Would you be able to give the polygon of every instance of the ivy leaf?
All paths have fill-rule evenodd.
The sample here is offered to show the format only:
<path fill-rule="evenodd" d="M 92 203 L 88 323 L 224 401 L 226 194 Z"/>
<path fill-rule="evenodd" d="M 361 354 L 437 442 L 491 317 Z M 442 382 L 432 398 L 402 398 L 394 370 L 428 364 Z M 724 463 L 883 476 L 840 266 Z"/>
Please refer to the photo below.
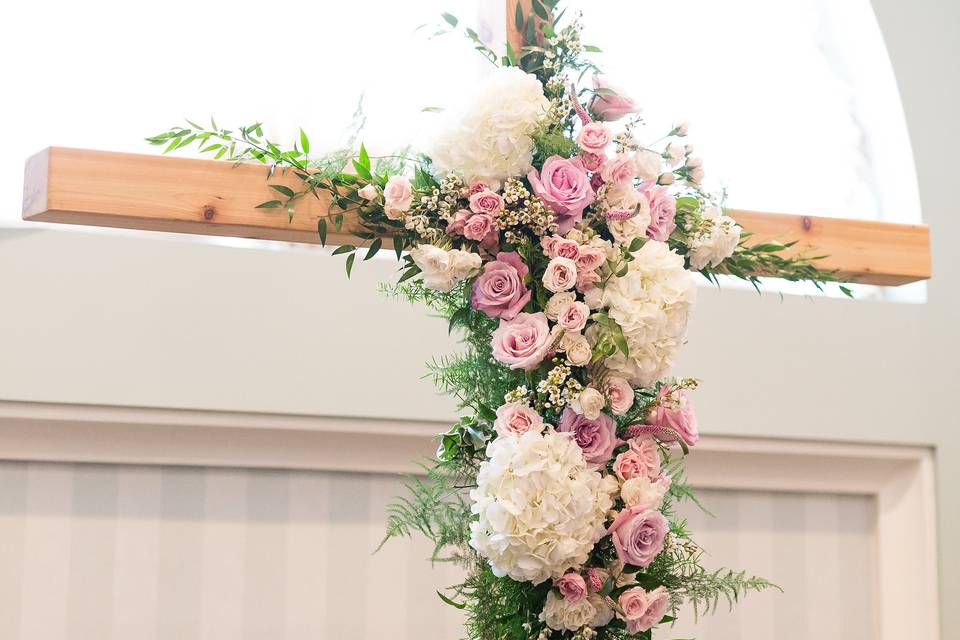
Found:
<path fill-rule="evenodd" d="M 497 419 L 497 415 L 491 408 L 484 404 L 478 401 L 477 406 L 477 411 L 479 416 L 491 422 Z"/>

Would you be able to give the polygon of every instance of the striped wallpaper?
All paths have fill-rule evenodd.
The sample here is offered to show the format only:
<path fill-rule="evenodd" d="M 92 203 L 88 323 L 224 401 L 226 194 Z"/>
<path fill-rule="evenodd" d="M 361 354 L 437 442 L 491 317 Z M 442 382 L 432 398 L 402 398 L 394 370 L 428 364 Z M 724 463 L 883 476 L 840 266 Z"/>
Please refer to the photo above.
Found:
<path fill-rule="evenodd" d="M 0 462 L 0 639 L 58 640 L 115 639 L 346 639 L 435 640 L 459 638 L 458 612 L 440 603 L 432 591 L 457 580 L 455 568 L 432 568 L 424 560 L 430 551 L 422 540 L 390 543 L 380 554 L 370 555 L 383 533 L 385 503 L 400 489 L 395 477 L 344 473 Z M 739 639 L 866 639 L 875 637 L 874 505 L 867 497 L 703 491 L 703 498 L 717 519 L 689 510 L 690 520 L 715 564 L 743 565 L 782 584 L 788 593 L 752 596 L 732 614 L 710 617 L 659 633 L 659 638 Z"/>

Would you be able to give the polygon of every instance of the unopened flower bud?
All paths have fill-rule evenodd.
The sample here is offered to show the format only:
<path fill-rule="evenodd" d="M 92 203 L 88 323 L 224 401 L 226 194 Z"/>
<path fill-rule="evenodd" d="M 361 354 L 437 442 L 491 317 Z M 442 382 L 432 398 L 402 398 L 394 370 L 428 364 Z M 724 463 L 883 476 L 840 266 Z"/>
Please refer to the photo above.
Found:
<path fill-rule="evenodd" d="M 377 199 L 379 194 L 375 185 L 372 184 L 368 184 L 362 188 L 358 191 L 358 195 L 368 201 L 372 201 Z"/>
<path fill-rule="evenodd" d="M 670 173 L 664 173 L 660 175 L 657 182 L 661 185 L 669 185 L 674 183 L 675 177 L 673 173 L 669 172 Z"/>

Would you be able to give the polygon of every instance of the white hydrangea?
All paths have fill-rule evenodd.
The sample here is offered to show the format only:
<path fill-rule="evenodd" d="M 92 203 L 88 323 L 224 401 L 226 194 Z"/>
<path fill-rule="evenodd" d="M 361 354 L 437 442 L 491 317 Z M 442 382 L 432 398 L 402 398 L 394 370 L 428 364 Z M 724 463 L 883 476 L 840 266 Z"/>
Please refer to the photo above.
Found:
<path fill-rule="evenodd" d="M 571 602 L 552 590 L 548 594 L 540 619 L 552 629 L 560 631 L 564 630 L 577 631 L 586 626 L 596 628 L 608 625 L 613 618 L 614 612 L 601 595 L 594 593 L 577 602 Z"/>
<path fill-rule="evenodd" d="M 619 352 L 605 360 L 606 367 L 627 379 L 634 386 L 649 387 L 671 366 L 672 356 L 682 344 L 685 338 L 689 313 L 696 296 L 696 288 L 691 274 L 684 269 L 683 258 L 672 251 L 665 242 L 647 241 L 634 255 L 627 274 L 620 278 L 612 277 L 602 291 L 601 304 L 608 309 L 608 314 L 622 329 L 629 348 L 629 355 L 625 356 Z"/>
<path fill-rule="evenodd" d="M 550 105 L 539 80 L 515 67 L 499 68 L 484 81 L 463 112 L 453 116 L 441 130 L 428 149 L 438 176 L 452 172 L 470 182 L 481 180 L 491 183 L 500 183 L 506 178 L 524 175 L 531 170 L 534 145 L 530 135 Z"/>
<path fill-rule="evenodd" d="M 560 577 L 567 569 L 582 565 L 595 545 L 605 534 L 605 518 L 612 505 L 609 489 L 599 473 L 588 469 L 580 448 L 569 435 L 550 430 L 544 433 L 527 432 L 519 438 L 497 438 L 487 446 L 488 459 L 481 464 L 475 488 L 469 493 L 473 502 L 472 511 L 479 518 L 471 523 L 471 546 L 488 559 L 494 574 L 537 584 L 549 579 Z"/>
<path fill-rule="evenodd" d="M 704 210 L 702 215 L 704 222 L 695 234 L 690 238 L 688 255 L 692 269 L 699 270 L 709 265 L 715 267 L 732 254 L 740 240 L 741 228 L 733 218 L 725 215 L 716 207 L 709 207 Z"/>
<path fill-rule="evenodd" d="M 422 244 L 409 251 L 411 256 L 417 266 L 421 269 L 425 286 L 438 291 L 448 292 L 460 281 L 481 267 L 482 260 L 478 254 L 455 249 L 447 250 L 428 244 Z"/>

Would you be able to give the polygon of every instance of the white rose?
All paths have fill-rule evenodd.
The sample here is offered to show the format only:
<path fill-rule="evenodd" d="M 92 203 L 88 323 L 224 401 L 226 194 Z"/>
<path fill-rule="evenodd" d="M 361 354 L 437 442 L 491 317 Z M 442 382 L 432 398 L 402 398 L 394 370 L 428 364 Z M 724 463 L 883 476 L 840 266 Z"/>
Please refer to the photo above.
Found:
<path fill-rule="evenodd" d="M 577 399 L 571 402 L 571 406 L 576 413 L 583 415 L 588 419 L 595 420 L 600 417 L 602 410 L 606 404 L 606 400 L 603 395 L 596 389 L 592 387 L 588 387 L 580 393 Z"/>
<path fill-rule="evenodd" d="M 557 257 L 550 260 L 543 276 L 543 285 L 549 290 L 555 293 L 571 289 L 575 286 L 577 278 L 577 270 L 575 262 L 567 258 Z"/>
<path fill-rule="evenodd" d="M 617 243 L 622 244 L 629 244 L 635 237 L 646 237 L 646 232 L 651 220 L 649 209 L 649 205 L 647 205 L 647 210 L 625 220 L 612 220 L 607 222 L 607 226 Z"/>
<path fill-rule="evenodd" d="M 362 188 L 358 191 L 358 195 L 366 200 L 371 201 L 378 199 L 379 194 L 375 185 L 371 184 L 368 184 Z"/>
<path fill-rule="evenodd" d="M 592 357 L 592 350 L 590 345 L 586 338 L 581 335 L 574 334 L 575 336 L 565 348 L 566 356 L 567 360 L 574 366 L 586 366 L 590 361 Z"/>
<path fill-rule="evenodd" d="M 561 311 L 576 300 L 575 294 L 568 291 L 556 293 L 548 299 L 545 309 L 545 315 L 551 320 L 556 321 L 560 315 Z"/>
<path fill-rule="evenodd" d="M 596 310 L 603 306 L 603 289 L 599 287 L 595 287 L 588 290 L 584 293 L 584 301 L 590 309 Z"/>
<path fill-rule="evenodd" d="M 482 260 L 478 254 L 459 250 L 452 250 L 448 251 L 430 244 L 421 244 L 410 251 L 411 256 L 417 266 L 421 269 L 425 286 L 431 289 L 444 292 L 449 291 L 461 280 L 480 268 Z"/>
<path fill-rule="evenodd" d="M 402 218 L 404 212 L 408 211 L 411 206 L 413 198 L 413 192 L 412 185 L 409 179 L 404 176 L 391 176 L 384 189 L 384 195 L 385 203 L 384 207 L 387 217 L 394 220 Z"/>
<path fill-rule="evenodd" d="M 634 163 L 637 171 L 637 175 L 644 181 L 655 181 L 660 174 L 662 164 L 660 155 L 653 151 L 644 149 L 639 149 L 634 156 Z"/>
<path fill-rule="evenodd" d="M 607 186 L 604 192 L 604 198 L 609 209 L 625 209 L 630 210 L 634 209 L 638 206 L 645 207 L 649 216 L 649 203 L 645 197 L 636 189 L 632 185 L 625 183 L 621 183 Z"/>
<path fill-rule="evenodd" d="M 688 256 L 691 269 L 698 270 L 702 269 L 708 265 L 715 267 L 734 252 L 740 240 L 741 229 L 734 219 L 726 216 L 716 207 L 708 207 L 703 211 L 702 216 L 704 220 L 700 228 L 690 239 Z"/>
<path fill-rule="evenodd" d="M 627 507 L 639 506 L 651 510 L 658 509 L 669 487 L 669 483 L 661 480 L 653 482 L 646 476 L 637 476 L 625 481 L 620 490 L 620 495 Z"/>

